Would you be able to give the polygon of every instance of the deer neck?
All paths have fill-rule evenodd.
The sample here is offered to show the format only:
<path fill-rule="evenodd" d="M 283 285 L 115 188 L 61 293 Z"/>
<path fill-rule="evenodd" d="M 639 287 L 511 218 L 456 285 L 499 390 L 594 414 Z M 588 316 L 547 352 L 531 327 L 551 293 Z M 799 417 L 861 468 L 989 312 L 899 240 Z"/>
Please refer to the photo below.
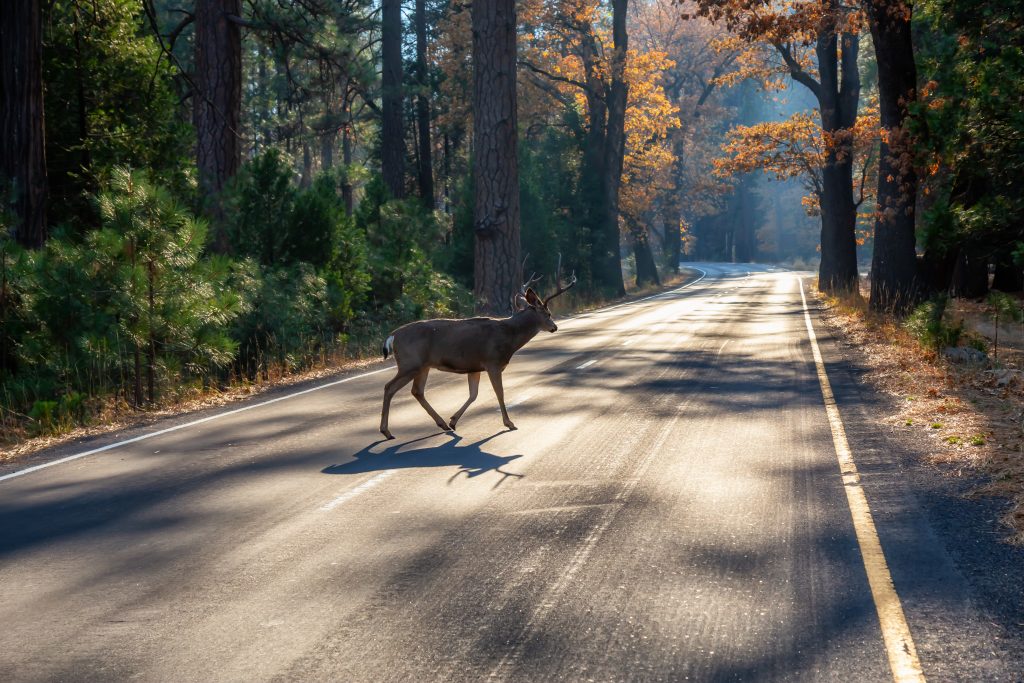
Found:
<path fill-rule="evenodd" d="M 505 322 L 508 329 L 514 350 L 518 350 L 533 338 L 541 329 L 537 320 L 533 316 L 525 315 L 515 314 L 509 318 Z"/>

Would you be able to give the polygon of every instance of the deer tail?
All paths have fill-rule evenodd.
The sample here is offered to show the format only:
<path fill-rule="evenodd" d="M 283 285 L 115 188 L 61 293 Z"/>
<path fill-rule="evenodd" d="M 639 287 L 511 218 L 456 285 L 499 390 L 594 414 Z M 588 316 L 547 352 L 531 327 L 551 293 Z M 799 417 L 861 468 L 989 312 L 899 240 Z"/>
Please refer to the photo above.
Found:
<path fill-rule="evenodd" d="M 394 335 L 389 335 L 385 341 L 382 347 L 383 356 L 386 361 L 389 355 L 393 353 Z"/>

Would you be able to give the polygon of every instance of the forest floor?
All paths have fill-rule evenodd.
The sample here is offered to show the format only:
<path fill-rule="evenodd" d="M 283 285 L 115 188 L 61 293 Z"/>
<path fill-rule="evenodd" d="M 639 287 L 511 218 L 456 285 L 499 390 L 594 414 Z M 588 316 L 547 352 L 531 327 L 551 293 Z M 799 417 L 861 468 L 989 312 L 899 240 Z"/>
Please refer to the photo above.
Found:
<path fill-rule="evenodd" d="M 900 324 L 871 314 L 867 309 L 867 293 L 842 299 L 823 299 L 822 320 L 855 354 L 868 371 L 865 375 L 874 388 L 891 399 L 892 412 L 884 421 L 920 446 L 928 462 L 950 475 L 980 482 L 970 490 L 969 496 L 999 496 L 1011 501 L 1001 520 L 1008 530 L 1008 542 L 1024 546 L 1024 370 L 1024 326 L 1000 327 L 998 353 L 993 353 L 996 330 L 982 303 L 955 299 L 946 314 L 954 321 L 963 321 L 966 335 L 982 339 L 989 349 L 989 359 L 979 362 L 953 362 L 924 347 Z"/>
<path fill-rule="evenodd" d="M 167 400 L 152 408 L 144 410 L 133 409 L 122 401 L 107 400 L 102 403 L 87 425 L 65 425 L 51 433 L 32 435 L 23 423 L 0 426 L 0 463 L 10 462 L 48 448 L 64 444 L 78 439 L 147 425 L 168 417 L 244 400 L 271 390 L 325 378 L 372 365 L 380 361 L 379 344 L 359 344 L 360 351 L 329 359 L 311 368 L 296 372 L 289 372 L 279 369 L 270 372 L 267 378 L 259 381 L 236 382 L 222 391 L 215 388 Z M 684 270 L 678 274 L 668 274 L 660 285 L 639 288 L 627 286 L 626 297 L 607 300 L 584 300 L 568 295 L 564 297 L 555 313 L 556 319 L 584 312 L 612 304 L 626 302 L 675 288 L 696 276 L 696 272 Z"/>

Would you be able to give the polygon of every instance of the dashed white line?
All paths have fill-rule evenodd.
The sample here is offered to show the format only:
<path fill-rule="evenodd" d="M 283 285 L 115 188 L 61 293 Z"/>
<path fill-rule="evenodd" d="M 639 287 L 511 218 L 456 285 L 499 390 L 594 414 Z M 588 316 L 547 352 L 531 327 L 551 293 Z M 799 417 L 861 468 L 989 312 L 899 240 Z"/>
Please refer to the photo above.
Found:
<path fill-rule="evenodd" d="M 386 479 L 393 475 L 397 470 L 392 469 L 383 471 L 362 483 L 354 488 L 349 490 L 323 505 L 320 509 L 322 511 L 330 511 L 350 500 L 377 486 Z"/>
<path fill-rule="evenodd" d="M 599 361 L 596 359 L 592 359 L 576 367 L 576 370 L 581 370 L 593 365 Z"/>

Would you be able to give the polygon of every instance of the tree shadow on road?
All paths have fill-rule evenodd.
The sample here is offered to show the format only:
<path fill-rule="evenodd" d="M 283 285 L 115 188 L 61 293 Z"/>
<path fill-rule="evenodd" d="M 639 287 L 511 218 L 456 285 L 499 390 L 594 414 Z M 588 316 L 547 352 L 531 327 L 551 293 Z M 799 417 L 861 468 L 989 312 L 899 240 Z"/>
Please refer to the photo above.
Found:
<path fill-rule="evenodd" d="M 501 469 L 523 455 L 499 456 L 482 450 L 483 445 L 509 430 L 503 430 L 476 442 L 462 444 L 463 437 L 453 433 L 441 432 L 391 445 L 378 453 L 373 450 L 386 441 L 380 440 L 372 443 L 353 455 L 353 460 L 345 463 L 331 465 L 321 470 L 323 474 L 348 475 L 407 468 L 458 467 L 457 471 L 448 480 L 449 485 L 463 474 L 469 479 L 491 471 L 503 475 L 493 488 L 496 488 L 508 478 L 521 478 L 525 475 Z M 438 445 L 414 445 L 441 435 L 447 435 L 449 440 Z"/>

